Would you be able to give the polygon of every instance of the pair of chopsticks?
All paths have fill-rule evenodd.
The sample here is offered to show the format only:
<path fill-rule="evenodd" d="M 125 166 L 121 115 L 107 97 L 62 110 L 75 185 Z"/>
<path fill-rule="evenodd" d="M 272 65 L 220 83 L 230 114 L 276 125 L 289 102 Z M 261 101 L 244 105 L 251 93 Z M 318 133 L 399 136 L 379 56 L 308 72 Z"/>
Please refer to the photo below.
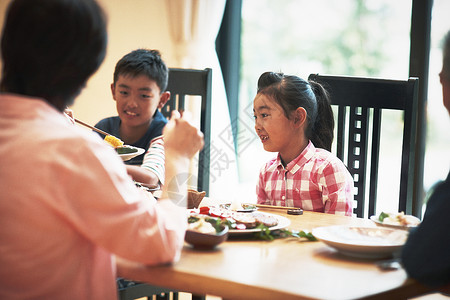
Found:
<path fill-rule="evenodd" d="M 75 118 L 74 119 L 75 122 L 85 126 L 103 135 L 108 136 L 112 136 L 112 135 L 95 127 L 81 121 Z M 162 135 L 157 137 L 156 137 L 151 141 L 153 142 L 157 140 L 161 139 L 165 136 Z"/>
<path fill-rule="evenodd" d="M 85 126 L 93 130 L 94 131 L 95 131 L 106 136 L 112 135 L 99 129 L 95 127 L 81 121 L 75 118 L 74 119 L 75 122 Z"/>
<path fill-rule="evenodd" d="M 276 209 L 288 210 L 291 209 L 299 209 L 298 207 L 294 207 L 280 206 L 276 206 L 270 205 L 258 204 L 246 203 L 244 204 L 254 206 L 258 208 Z"/>

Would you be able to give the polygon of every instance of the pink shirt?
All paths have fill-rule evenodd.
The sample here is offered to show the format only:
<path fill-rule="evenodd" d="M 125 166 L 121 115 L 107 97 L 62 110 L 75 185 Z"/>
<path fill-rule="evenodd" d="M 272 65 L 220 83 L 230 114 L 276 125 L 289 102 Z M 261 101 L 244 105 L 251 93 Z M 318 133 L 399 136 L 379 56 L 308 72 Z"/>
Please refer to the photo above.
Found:
<path fill-rule="evenodd" d="M 285 168 L 282 164 L 279 156 L 266 164 L 261 170 L 257 187 L 257 203 L 264 204 L 282 206 L 299 207 L 304 210 L 352 216 L 353 190 L 353 179 L 343 163 L 335 156 L 324 149 L 316 148 L 310 141 L 308 145 L 299 156 L 288 164 Z"/>
<path fill-rule="evenodd" d="M 176 206 L 169 200 L 155 202 L 136 187 L 126 172 L 125 166 L 112 148 L 102 141 L 98 134 L 70 124 L 64 116 L 42 100 L 22 97 L 16 95 L 0 94 L 0 294 L 0 299 L 116 299 L 117 295 L 114 254 L 132 260 L 147 264 L 169 263 L 178 260 L 183 243 L 186 226 L 186 210 Z"/>

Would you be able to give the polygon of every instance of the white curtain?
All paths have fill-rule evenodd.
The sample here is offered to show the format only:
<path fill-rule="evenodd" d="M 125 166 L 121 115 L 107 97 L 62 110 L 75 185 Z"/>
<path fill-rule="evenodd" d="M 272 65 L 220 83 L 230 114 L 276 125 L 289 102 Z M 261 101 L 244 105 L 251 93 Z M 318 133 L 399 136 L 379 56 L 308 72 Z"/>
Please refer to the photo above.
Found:
<path fill-rule="evenodd" d="M 171 36 L 177 65 L 172 67 L 201 69 L 208 68 L 213 68 L 212 109 L 212 119 L 211 142 L 210 197 L 222 198 L 227 197 L 234 198 L 235 195 L 230 195 L 230 187 L 237 186 L 238 178 L 236 161 L 226 94 L 221 70 L 215 47 L 215 41 L 222 21 L 226 0 L 167 0 L 166 3 L 168 12 Z"/>

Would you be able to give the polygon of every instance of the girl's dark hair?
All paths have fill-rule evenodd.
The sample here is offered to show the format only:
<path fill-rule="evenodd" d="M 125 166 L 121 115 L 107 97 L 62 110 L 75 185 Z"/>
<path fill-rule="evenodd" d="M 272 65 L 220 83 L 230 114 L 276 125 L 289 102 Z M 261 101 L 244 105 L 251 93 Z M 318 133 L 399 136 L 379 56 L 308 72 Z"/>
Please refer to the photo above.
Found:
<path fill-rule="evenodd" d="M 160 52 L 157 50 L 137 49 L 127 54 L 118 61 L 115 68 L 113 80 L 114 84 L 115 85 L 120 75 L 129 75 L 133 77 L 144 75 L 155 81 L 159 88 L 161 93 L 166 90 L 168 82 L 168 68 L 162 59 Z"/>
<path fill-rule="evenodd" d="M 334 119 L 328 92 L 320 83 L 312 81 L 308 82 L 294 75 L 284 75 L 283 73 L 265 72 L 260 77 L 258 81 L 258 94 L 263 94 L 271 98 L 279 104 L 282 108 L 286 117 L 290 119 L 291 113 L 299 107 L 303 107 L 307 113 L 307 128 L 305 133 L 307 138 L 311 140 L 316 147 L 325 149 L 331 152 L 331 146 L 333 141 L 334 125 Z"/>
<path fill-rule="evenodd" d="M 0 85 L 1 91 L 43 98 L 60 110 L 73 103 L 74 98 L 78 95 L 88 79 L 99 67 L 105 56 L 107 40 L 106 25 L 106 18 L 100 6 L 93 0 L 13 0 L 8 7 L 1 40 L 1 52 L 3 60 L 2 79 Z"/>

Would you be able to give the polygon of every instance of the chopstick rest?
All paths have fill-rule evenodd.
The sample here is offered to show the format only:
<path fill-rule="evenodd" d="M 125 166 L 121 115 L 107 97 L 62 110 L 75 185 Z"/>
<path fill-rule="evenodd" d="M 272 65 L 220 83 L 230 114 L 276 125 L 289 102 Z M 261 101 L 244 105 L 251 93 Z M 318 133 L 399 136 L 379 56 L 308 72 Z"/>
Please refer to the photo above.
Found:
<path fill-rule="evenodd" d="M 289 209 L 287 210 L 287 214 L 294 215 L 301 215 L 303 214 L 303 210 L 301 208 L 297 208 L 295 209 Z"/>

